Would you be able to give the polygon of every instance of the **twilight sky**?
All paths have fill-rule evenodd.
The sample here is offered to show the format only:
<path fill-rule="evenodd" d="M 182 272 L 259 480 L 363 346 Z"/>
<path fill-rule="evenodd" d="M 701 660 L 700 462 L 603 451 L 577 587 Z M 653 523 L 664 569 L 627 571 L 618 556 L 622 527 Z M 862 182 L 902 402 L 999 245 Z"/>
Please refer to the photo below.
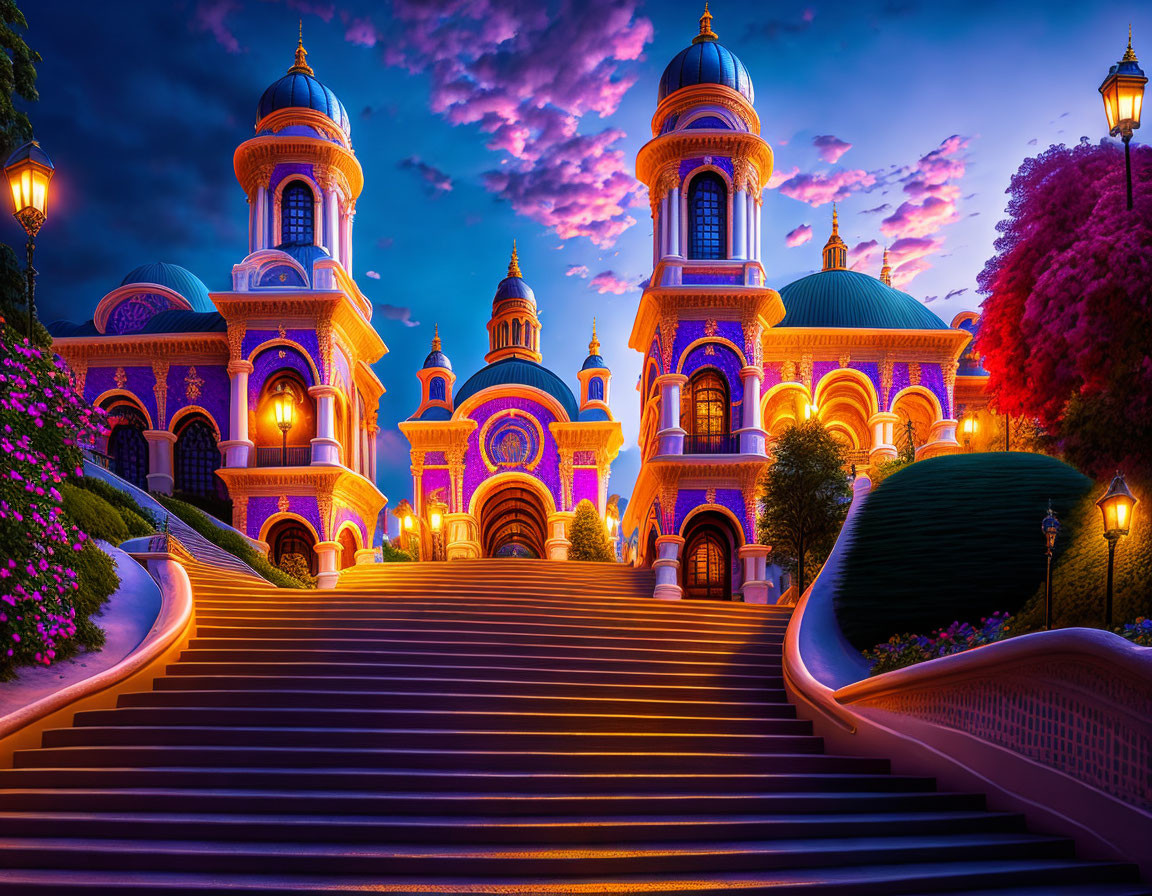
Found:
<path fill-rule="evenodd" d="M 649 138 L 659 73 L 696 32 L 701 3 L 628 0 L 393 0 L 178 0 L 162 3 L 25 0 L 29 44 L 41 53 L 40 102 L 29 110 L 38 138 L 56 164 L 51 215 L 38 241 L 38 301 L 43 319 L 88 319 L 99 299 L 139 263 L 164 260 L 190 268 L 213 290 L 227 287 L 231 268 L 246 252 L 247 206 L 232 170 L 232 150 L 252 133 L 258 97 L 290 65 L 300 15 L 310 64 L 346 105 L 367 184 L 356 208 L 354 274 L 377 310 L 374 322 L 391 350 L 376 368 L 388 391 L 381 406 L 380 484 L 393 504 L 411 492 L 406 442 L 395 427 L 419 402 L 418 369 L 437 323 L 461 383 L 483 363 L 491 298 L 517 237 L 523 273 L 539 300 L 544 361 L 575 387 L 594 315 L 614 378 L 612 407 L 625 429 L 625 448 L 615 466 L 610 490 L 629 495 L 636 472 L 639 356 L 626 346 L 642 280 L 651 270 L 651 223 L 646 195 L 631 176 L 637 149 Z M 992 250 L 1009 180 L 1023 158 L 1054 144 L 1106 133 L 1098 84 L 1123 52 L 1130 19 L 1138 56 L 1152 63 L 1152 7 L 1134 2 L 1067 3 L 885 0 L 738 3 L 715 0 L 713 28 L 752 73 L 764 135 L 775 152 L 776 172 L 764 199 L 763 250 L 769 285 L 778 288 L 818 268 L 835 198 L 853 265 L 876 275 L 882 246 L 891 245 L 896 282 L 945 319 L 979 303 L 974 280 Z M 11 221 L 0 237 L 14 244 L 23 237 Z"/>

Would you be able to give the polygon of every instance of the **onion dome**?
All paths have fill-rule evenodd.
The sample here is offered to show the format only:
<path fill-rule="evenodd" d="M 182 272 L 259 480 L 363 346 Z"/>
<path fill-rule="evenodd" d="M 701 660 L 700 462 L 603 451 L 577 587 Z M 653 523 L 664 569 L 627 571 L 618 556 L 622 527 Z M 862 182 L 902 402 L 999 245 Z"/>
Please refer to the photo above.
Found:
<path fill-rule="evenodd" d="M 508 385 L 523 385 L 532 387 L 551 395 L 562 405 L 570 421 L 578 418 L 578 404 L 569 387 L 557 375 L 540 364 L 524 358 L 512 357 L 496 361 L 479 370 L 455 394 L 455 404 L 458 409 L 468 398 L 490 387 Z"/>
<path fill-rule="evenodd" d="M 452 367 L 450 360 L 441 350 L 441 342 L 438 332 L 438 324 L 435 324 L 434 335 L 431 345 L 431 351 L 427 356 L 422 366 L 423 369 L 436 368 L 442 368 L 451 371 Z"/>
<path fill-rule="evenodd" d="M 779 290 L 786 312 L 777 328 L 836 328 L 898 330 L 951 330 L 940 318 L 911 295 L 887 286 L 877 279 L 864 273 L 843 269 L 832 269 L 815 273 L 787 285 Z"/>
<path fill-rule="evenodd" d="M 593 327 L 592 338 L 589 344 L 589 355 L 585 360 L 582 366 L 581 370 L 600 369 L 608 369 L 606 363 L 600 354 L 601 346 L 597 337 L 595 319 L 593 319 Z"/>
<path fill-rule="evenodd" d="M 350 119 L 344 106 L 332 91 L 316 78 L 313 70 L 306 61 L 307 53 L 303 46 L 301 33 L 295 53 L 295 62 L 286 74 L 267 88 L 258 103 L 257 122 L 279 109 L 302 108 L 318 111 L 325 115 L 341 128 L 345 135 L 350 137 Z"/>
<path fill-rule="evenodd" d="M 658 99 L 662 101 L 667 96 L 682 88 L 702 84 L 719 84 L 741 93 L 750 103 L 754 102 L 754 91 L 752 81 L 744 64 L 729 50 L 718 42 L 718 38 L 711 28 L 711 15 L 706 4 L 704 13 L 700 18 L 700 32 L 693 40 L 691 45 L 680 52 L 667 66 L 660 80 Z"/>
<path fill-rule="evenodd" d="M 156 284 L 169 288 L 187 300 L 193 312 L 214 312 L 216 309 L 210 298 L 208 289 L 202 281 L 186 269 L 177 265 L 159 262 L 139 266 L 127 274 L 121 282 L 121 286 L 137 284 Z"/>
<path fill-rule="evenodd" d="M 494 306 L 507 299 L 523 299 L 535 306 L 535 297 L 533 291 L 522 278 L 521 272 L 518 263 L 518 255 L 515 240 L 506 276 L 499 284 L 493 299 Z"/>

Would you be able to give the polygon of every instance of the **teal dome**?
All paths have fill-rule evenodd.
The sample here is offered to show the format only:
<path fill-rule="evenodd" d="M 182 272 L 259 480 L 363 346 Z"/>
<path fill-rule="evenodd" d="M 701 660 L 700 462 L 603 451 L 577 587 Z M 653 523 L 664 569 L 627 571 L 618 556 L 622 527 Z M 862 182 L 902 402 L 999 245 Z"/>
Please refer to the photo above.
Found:
<path fill-rule="evenodd" d="M 536 388 L 556 398 L 563 407 L 570 420 L 577 420 L 579 411 L 578 404 L 571 390 L 556 374 L 534 361 L 513 357 L 496 361 L 475 373 L 455 394 L 455 404 L 458 408 L 471 396 L 493 386 L 510 385 L 523 385 Z"/>
<path fill-rule="evenodd" d="M 777 327 L 909 330 L 949 330 L 948 325 L 911 295 L 887 286 L 878 279 L 856 271 L 833 269 L 815 273 L 787 285 L 779 291 L 786 314 Z"/>
<path fill-rule="evenodd" d="M 124 277 L 120 286 L 135 284 L 157 284 L 168 288 L 179 294 L 189 302 L 192 311 L 201 312 L 215 312 L 216 309 L 210 298 L 208 289 L 202 281 L 186 269 L 177 265 L 159 262 L 139 266 Z"/>

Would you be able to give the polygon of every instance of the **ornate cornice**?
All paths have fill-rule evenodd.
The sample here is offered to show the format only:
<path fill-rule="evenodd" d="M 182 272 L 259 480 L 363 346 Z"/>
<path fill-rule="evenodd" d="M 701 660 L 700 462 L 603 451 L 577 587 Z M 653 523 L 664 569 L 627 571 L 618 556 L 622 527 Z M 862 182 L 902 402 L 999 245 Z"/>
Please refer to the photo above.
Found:
<path fill-rule="evenodd" d="M 667 338 L 666 325 L 672 322 L 689 319 L 738 321 L 742 323 L 758 322 L 762 328 L 770 328 L 784 317 L 784 307 L 779 295 L 775 290 L 762 287 L 713 285 L 715 286 L 674 286 L 650 287 L 643 292 L 629 340 L 629 347 L 646 354 L 659 324 L 662 336 Z M 670 344 L 661 347 L 670 355 Z M 666 365 L 670 364 L 670 357 L 665 357 Z"/>
<path fill-rule="evenodd" d="M 654 137 L 660 134 L 665 121 L 670 115 L 677 114 L 696 107 L 711 105 L 727 109 L 735 113 L 749 125 L 752 134 L 758 136 L 761 129 L 759 117 L 752 103 L 738 91 L 720 84 L 700 84 L 682 88 L 671 93 L 659 103 L 652 120 L 652 133 Z"/>
<path fill-rule="evenodd" d="M 758 184 L 767 184 L 773 171 L 773 154 L 767 143 L 756 134 L 739 131 L 686 130 L 667 133 L 656 137 L 639 150 L 636 163 L 636 177 L 652 189 L 665 166 L 672 164 L 678 165 L 681 160 L 698 156 L 723 156 L 743 159 L 754 168 Z"/>
<path fill-rule="evenodd" d="M 76 371 L 76 364 L 90 364 L 94 366 L 110 366 L 114 364 L 149 365 L 156 356 L 163 356 L 169 363 L 224 364 L 228 357 L 226 334 L 222 333 L 191 333 L 187 334 L 149 334 L 114 337 L 72 337 L 58 338 L 53 341 L 53 349 Z"/>
<path fill-rule="evenodd" d="M 240 185 L 250 196 L 260 184 L 260 171 L 263 165 L 290 163 L 308 164 L 330 168 L 338 172 L 347 188 L 349 198 L 357 198 L 363 189 L 363 174 L 360 164 L 350 149 L 323 139 L 273 134 L 253 138 L 241 144 L 234 153 L 234 170 Z"/>

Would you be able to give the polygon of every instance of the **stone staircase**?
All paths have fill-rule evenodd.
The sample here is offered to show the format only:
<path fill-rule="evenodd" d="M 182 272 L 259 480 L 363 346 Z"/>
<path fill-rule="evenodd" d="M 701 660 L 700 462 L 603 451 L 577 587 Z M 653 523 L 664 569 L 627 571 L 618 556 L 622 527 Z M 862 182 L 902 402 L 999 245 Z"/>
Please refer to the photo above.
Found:
<path fill-rule="evenodd" d="M 1119 896 L 1151 893 L 1126 865 L 1078 861 L 1068 840 L 1028 833 L 1017 815 L 988 811 L 980 794 L 938 792 L 930 779 L 893 775 L 884 761 L 830 756 L 784 698 L 780 652 L 789 611 L 770 607 L 653 601 L 653 575 L 613 566 L 512 560 L 360 567 L 346 572 L 336 592 L 283 591 L 194 562 L 189 568 L 196 592 L 196 636 L 152 691 L 123 695 L 116 710 L 79 712 L 72 727 L 46 731 L 42 748 L 17 752 L 14 769 L 0 771 L 0 892 L 6 894 L 477 893 L 621 894 L 625 893 L 920 894 L 937 892 Z"/>

